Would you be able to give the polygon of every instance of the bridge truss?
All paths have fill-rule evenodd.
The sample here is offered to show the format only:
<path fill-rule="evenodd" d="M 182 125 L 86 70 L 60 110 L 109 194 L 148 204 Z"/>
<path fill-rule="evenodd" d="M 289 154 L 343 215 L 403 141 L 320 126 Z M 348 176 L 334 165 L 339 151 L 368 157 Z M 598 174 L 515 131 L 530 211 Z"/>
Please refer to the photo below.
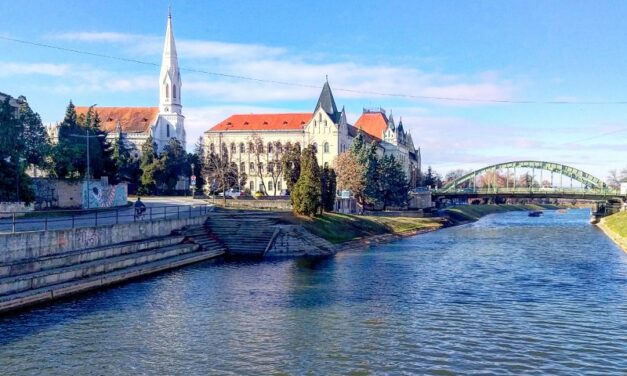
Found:
<path fill-rule="evenodd" d="M 618 192 L 610 189 L 602 180 L 588 173 L 573 167 L 553 162 L 525 160 L 527 161 L 515 161 L 496 164 L 479 169 L 458 178 L 447 184 L 435 192 L 442 195 L 452 195 L 475 194 L 483 195 L 508 194 L 515 196 L 547 196 L 556 197 L 563 196 L 571 197 L 582 196 L 586 197 L 595 196 L 599 197 L 620 196 Z M 517 181 L 517 169 L 532 170 L 532 185 L 521 187 Z M 484 182 L 483 187 L 477 187 L 477 178 L 491 172 L 493 181 Z M 543 171 L 548 171 L 550 175 L 550 186 L 543 186 Z M 504 187 L 499 185 L 497 181 L 498 174 L 505 171 L 505 176 Z M 534 183 L 536 175 L 536 171 L 540 171 L 540 183 L 537 187 Z M 570 188 L 563 188 L 564 177 L 570 180 Z M 581 182 L 582 188 L 573 188 L 573 181 Z M 557 173 L 559 180 L 559 186 L 555 185 L 555 177 Z"/>

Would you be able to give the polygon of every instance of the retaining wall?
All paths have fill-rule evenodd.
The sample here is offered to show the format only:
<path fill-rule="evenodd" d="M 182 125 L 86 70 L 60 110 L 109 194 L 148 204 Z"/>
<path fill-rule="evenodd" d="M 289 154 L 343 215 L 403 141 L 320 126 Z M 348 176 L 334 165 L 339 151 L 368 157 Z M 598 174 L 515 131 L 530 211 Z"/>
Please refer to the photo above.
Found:
<path fill-rule="evenodd" d="M 58 254 L 68 252 L 130 241 L 134 241 L 169 235 L 174 231 L 186 226 L 203 224 L 208 216 L 198 216 L 198 217 L 179 219 L 166 219 L 128 223 L 115 225 L 109 225 L 61 230 L 26 232 L 0 235 L 0 264 L 13 262 Z"/>

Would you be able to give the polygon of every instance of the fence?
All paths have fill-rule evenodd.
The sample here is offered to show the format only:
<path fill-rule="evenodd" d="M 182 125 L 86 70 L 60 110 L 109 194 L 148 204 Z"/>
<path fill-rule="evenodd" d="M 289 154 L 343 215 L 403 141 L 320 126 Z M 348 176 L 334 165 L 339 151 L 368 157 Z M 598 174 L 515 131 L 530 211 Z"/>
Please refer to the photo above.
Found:
<path fill-rule="evenodd" d="M 182 205 L 148 206 L 143 213 L 139 213 L 132 207 L 86 211 L 82 210 L 68 210 L 33 212 L 12 212 L 8 218 L 0 219 L 0 233 L 11 233 L 29 231 L 42 231 L 83 227 L 92 227 L 150 220 L 190 218 L 205 215 L 213 209 L 214 205 L 202 204 L 196 205 Z"/>

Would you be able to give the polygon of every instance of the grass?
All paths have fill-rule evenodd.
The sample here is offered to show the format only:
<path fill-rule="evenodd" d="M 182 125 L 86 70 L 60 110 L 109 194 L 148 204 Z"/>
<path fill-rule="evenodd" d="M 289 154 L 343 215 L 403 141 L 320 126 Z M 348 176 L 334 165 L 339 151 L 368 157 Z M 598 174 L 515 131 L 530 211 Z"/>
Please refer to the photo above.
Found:
<path fill-rule="evenodd" d="M 553 205 L 538 205 L 534 204 L 522 205 L 513 205 L 501 204 L 499 205 L 461 205 L 445 209 L 444 212 L 454 220 L 461 221 L 472 221 L 477 220 L 482 217 L 489 214 L 513 211 L 520 211 L 541 210 L 545 209 L 552 210 L 559 208 Z"/>
<path fill-rule="evenodd" d="M 605 218 L 604 223 L 608 228 L 619 236 L 627 240 L 627 212 L 622 212 L 615 214 Z"/>
<path fill-rule="evenodd" d="M 375 235 L 392 234 L 396 234 L 442 227 L 443 223 L 441 219 L 437 218 L 384 217 L 380 216 L 361 216 L 333 213 L 326 213 L 321 216 L 311 218 L 307 217 L 293 216 L 286 218 L 288 222 L 299 224 L 306 228 L 310 232 L 331 242 L 336 244 Z"/>

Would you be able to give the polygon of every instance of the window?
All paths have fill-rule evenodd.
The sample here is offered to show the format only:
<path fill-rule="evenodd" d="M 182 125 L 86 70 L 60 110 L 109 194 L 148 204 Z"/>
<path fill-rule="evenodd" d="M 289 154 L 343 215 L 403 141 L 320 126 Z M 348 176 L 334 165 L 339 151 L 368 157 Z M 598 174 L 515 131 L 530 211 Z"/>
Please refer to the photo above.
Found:
<path fill-rule="evenodd" d="M 270 180 L 268 182 L 268 189 L 269 191 L 273 191 L 274 190 L 273 186 L 273 182 L 274 181 Z"/>
<path fill-rule="evenodd" d="M 277 151 L 278 153 L 282 153 L 283 151 L 283 147 L 281 143 L 279 142 L 277 142 L 276 147 L 277 147 Z"/>
<path fill-rule="evenodd" d="M 241 162 L 240 165 L 240 172 L 243 173 L 245 172 L 245 164 L 246 166 L 245 162 Z"/>
<path fill-rule="evenodd" d="M 329 143 L 327 142 L 325 142 L 323 147 L 324 153 L 329 153 Z"/>
<path fill-rule="evenodd" d="M 259 172 L 262 173 L 263 171 L 263 162 L 259 162 L 258 165 Z"/>
<path fill-rule="evenodd" d="M 236 147 L 235 143 L 231 143 L 230 148 L 231 146 L 231 152 L 232 154 L 236 153 Z"/>
<path fill-rule="evenodd" d="M 274 168 L 274 163 L 272 162 L 268 162 L 267 168 L 267 172 L 270 173 L 272 173 Z"/>
<path fill-rule="evenodd" d="M 248 149 L 249 153 L 254 153 L 255 149 L 254 151 L 254 144 L 251 142 L 249 142 Z"/>
<path fill-rule="evenodd" d="M 255 170 L 255 166 L 254 162 L 250 162 L 249 167 L 249 173 L 252 174 L 253 174 Z"/>
<path fill-rule="evenodd" d="M 317 143 L 314 142 L 313 145 L 314 151 L 316 154 L 318 150 L 318 146 Z"/>
<path fill-rule="evenodd" d="M 173 98 L 176 99 L 177 97 L 176 86 L 177 85 L 173 84 Z"/>
<path fill-rule="evenodd" d="M 211 153 L 215 153 L 215 147 L 214 143 L 211 143 L 210 146 L 210 151 Z"/>
<path fill-rule="evenodd" d="M 277 190 L 280 190 L 278 191 L 282 190 L 282 182 L 279 180 L 277 183 Z"/>
<path fill-rule="evenodd" d="M 239 146 L 239 151 L 240 153 L 244 153 L 245 152 L 245 148 L 244 143 L 240 143 Z"/>
<path fill-rule="evenodd" d="M 270 141 L 267 145 L 267 149 L 268 153 L 272 153 L 273 149 L 272 143 Z"/>
<path fill-rule="evenodd" d="M 166 99 L 169 99 L 169 85 L 167 84 L 166 83 L 165 94 Z"/>
<path fill-rule="evenodd" d="M 170 125 L 168 122 L 166 125 L 166 137 L 168 137 L 169 139 L 170 135 Z"/>
<path fill-rule="evenodd" d="M 255 192 L 255 188 L 254 188 L 255 186 L 254 181 L 250 181 L 249 186 L 250 184 L 250 191 L 254 193 Z"/>

